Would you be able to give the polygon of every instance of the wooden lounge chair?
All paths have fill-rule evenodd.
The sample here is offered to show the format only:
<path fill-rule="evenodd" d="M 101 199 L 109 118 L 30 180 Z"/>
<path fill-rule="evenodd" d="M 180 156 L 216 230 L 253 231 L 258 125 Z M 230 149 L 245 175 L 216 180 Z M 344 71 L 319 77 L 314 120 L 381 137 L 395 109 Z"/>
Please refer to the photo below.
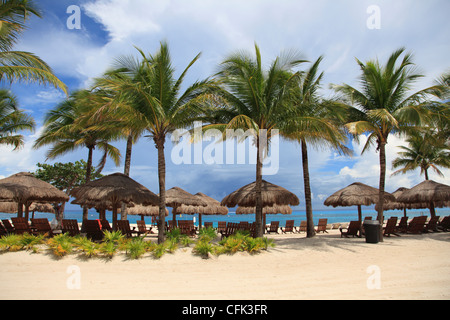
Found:
<path fill-rule="evenodd" d="M 133 229 L 131 229 L 131 228 L 128 220 L 117 220 L 115 223 L 114 230 L 119 231 L 128 238 L 134 237 L 133 236 L 133 234 L 138 234 L 138 230 L 137 232 L 133 226 Z"/>
<path fill-rule="evenodd" d="M 196 229 L 192 220 L 181 220 L 179 221 L 178 222 L 178 226 L 182 235 L 183 234 L 190 236 L 195 236 L 196 232 Z"/>
<path fill-rule="evenodd" d="M 321 232 L 328 233 L 326 230 L 327 226 L 327 219 L 319 219 L 319 221 L 316 231 L 317 233 Z"/>
<path fill-rule="evenodd" d="M 226 231 L 227 226 L 227 222 L 225 221 L 219 221 L 218 224 L 218 228 L 217 232 L 222 234 L 222 233 Z"/>
<path fill-rule="evenodd" d="M 86 237 L 94 241 L 98 241 L 102 240 L 104 235 L 101 229 L 101 225 L 99 221 L 97 220 L 84 220 L 83 222 L 82 231 L 83 229 L 85 234 L 86 232 Z"/>
<path fill-rule="evenodd" d="M 344 235 L 346 237 L 350 236 L 355 237 L 355 236 L 360 237 L 362 236 L 358 235 L 359 231 L 360 231 L 361 223 L 360 221 L 350 221 L 350 223 L 348 227 L 346 228 L 340 227 L 339 229 L 341 233 L 341 239 Z M 343 231 L 343 229 L 347 229 L 347 231 Z"/>
<path fill-rule="evenodd" d="M 103 219 L 98 221 L 100 222 L 101 225 L 101 228 L 102 232 L 107 231 L 111 231 L 109 232 L 113 231 L 113 230 L 108 221 L 109 220 Z"/>
<path fill-rule="evenodd" d="M 438 232 L 437 225 L 437 224 L 439 220 L 440 216 L 433 216 L 435 217 L 431 217 L 430 221 L 426 224 L 424 228 L 424 232 L 429 232 L 433 231 L 434 232 Z"/>
<path fill-rule="evenodd" d="M 294 220 L 288 220 L 287 219 L 286 224 L 284 228 L 281 228 L 281 231 L 284 233 L 291 232 L 295 232 L 294 229 Z"/>
<path fill-rule="evenodd" d="M 35 233 L 38 234 L 44 235 L 48 235 L 48 237 L 52 237 L 55 235 L 53 231 L 47 218 L 39 218 L 33 219 L 32 217 L 31 221 L 32 223 L 32 227 L 36 229 Z"/>
<path fill-rule="evenodd" d="M 405 233 L 407 232 L 408 224 L 408 217 L 403 216 L 400 221 L 396 229 L 397 231 L 398 232 Z"/>
<path fill-rule="evenodd" d="M 396 233 L 396 231 L 397 217 L 392 217 L 387 220 L 386 226 L 384 229 L 384 236 L 389 236 L 392 234 L 400 237 L 400 235 Z"/>
<path fill-rule="evenodd" d="M 148 230 L 147 228 L 144 220 L 139 220 L 137 221 L 138 233 L 139 235 L 143 234 L 146 235 L 150 233 L 154 233 L 152 232 L 152 228 L 151 226 Z"/>
<path fill-rule="evenodd" d="M 7 230 L 6 229 L 0 221 L 0 237 L 8 234 Z"/>
<path fill-rule="evenodd" d="M 7 232 L 8 233 L 12 234 L 15 231 L 13 226 L 9 220 L 7 219 L 3 219 L 2 221 L 3 225 Z"/>
<path fill-rule="evenodd" d="M 63 219 L 62 222 L 62 232 L 64 233 L 68 233 L 71 237 L 76 236 L 80 234 L 80 230 L 79 228 L 78 221 L 74 219 Z"/>
<path fill-rule="evenodd" d="M 204 228 L 209 228 L 207 227 L 213 228 L 213 222 L 204 222 Z"/>
<path fill-rule="evenodd" d="M 239 230 L 242 231 L 248 231 L 249 229 L 249 222 L 247 221 L 243 221 L 239 222 Z"/>
<path fill-rule="evenodd" d="M 307 230 L 307 221 L 301 221 L 298 232 L 300 233 L 301 232 L 306 232 Z"/>
<path fill-rule="evenodd" d="M 271 221 L 270 227 L 266 228 L 267 233 L 271 234 L 269 233 L 273 232 L 278 233 L 279 225 L 279 221 Z"/>
<path fill-rule="evenodd" d="M 439 230 L 445 231 L 449 231 L 450 229 L 450 216 L 447 216 L 443 218 L 442 221 L 438 222 L 438 226 L 437 226 Z"/>
<path fill-rule="evenodd" d="M 417 217 L 414 217 L 408 225 L 407 233 L 418 234 L 422 234 L 424 229 L 424 228 L 427 218 L 426 216 L 421 216 Z"/>
<path fill-rule="evenodd" d="M 239 223 L 236 223 L 228 222 L 225 231 L 224 230 L 221 234 L 221 239 L 223 239 L 232 235 L 238 231 L 239 229 Z"/>
<path fill-rule="evenodd" d="M 25 233 L 34 234 L 29 225 L 27 220 L 24 218 L 11 218 L 12 222 L 14 226 L 14 232 L 17 234 L 23 234 Z"/>

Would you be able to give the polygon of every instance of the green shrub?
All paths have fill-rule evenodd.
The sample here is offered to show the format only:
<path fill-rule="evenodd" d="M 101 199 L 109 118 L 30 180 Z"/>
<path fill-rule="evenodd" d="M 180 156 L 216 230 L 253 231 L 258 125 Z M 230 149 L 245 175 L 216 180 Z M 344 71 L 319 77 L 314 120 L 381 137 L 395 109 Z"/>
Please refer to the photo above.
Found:
<path fill-rule="evenodd" d="M 33 252 L 37 252 L 37 250 L 36 246 L 42 244 L 44 241 L 44 235 L 31 235 L 27 233 L 26 233 L 22 235 L 20 240 L 19 241 L 23 249 L 28 250 L 32 250 Z"/>
<path fill-rule="evenodd" d="M 136 237 L 131 239 L 132 240 L 128 242 L 127 247 L 127 252 L 131 259 L 137 259 L 141 257 L 142 255 L 146 253 L 146 245 L 144 240 L 143 237 Z"/>
<path fill-rule="evenodd" d="M 13 234 L 9 234 L 0 238 L 0 248 L 1 250 L 13 252 L 21 250 L 22 248 L 21 240 L 22 236 L 20 235 Z"/>
<path fill-rule="evenodd" d="M 66 234 L 59 234 L 48 240 L 47 243 L 49 245 L 50 249 L 55 256 L 60 257 L 66 256 L 68 254 L 72 253 L 73 249 L 73 238 Z"/>
<path fill-rule="evenodd" d="M 193 253 L 199 255 L 203 258 L 205 258 L 205 259 L 209 257 L 209 254 L 213 254 L 215 253 L 214 246 L 208 241 L 198 241 L 194 247 L 193 249 Z"/>

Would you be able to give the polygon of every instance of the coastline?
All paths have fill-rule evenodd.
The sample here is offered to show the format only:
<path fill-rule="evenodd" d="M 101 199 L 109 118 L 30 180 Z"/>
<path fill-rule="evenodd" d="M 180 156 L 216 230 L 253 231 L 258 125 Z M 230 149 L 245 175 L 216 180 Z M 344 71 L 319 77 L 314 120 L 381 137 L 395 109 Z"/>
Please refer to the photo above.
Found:
<path fill-rule="evenodd" d="M 59 260 L 43 252 L 35 254 L 24 251 L 0 254 L 0 262 L 2 266 L 0 299 L 113 299 L 188 300 L 262 299 L 450 299 L 450 258 L 448 254 L 450 247 L 450 234 L 444 232 L 419 235 L 403 235 L 399 237 L 385 237 L 384 242 L 376 244 L 366 244 L 364 238 L 340 238 L 339 230 L 329 230 L 327 234 L 320 234 L 308 240 L 304 234 L 268 234 L 268 238 L 274 239 L 277 246 L 257 255 L 241 253 L 203 259 L 192 254 L 192 248 L 180 248 L 173 254 L 166 254 L 159 261 L 146 255 L 138 260 L 130 260 L 120 253 L 111 260 L 96 258 L 84 259 L 72 254 Z M 71 290 L 68 286 L 71 276 L 69 267 L 79 268 L 80 288 Z M 369 288 L 373 277 L 378 275 L 380 288 Z"/>

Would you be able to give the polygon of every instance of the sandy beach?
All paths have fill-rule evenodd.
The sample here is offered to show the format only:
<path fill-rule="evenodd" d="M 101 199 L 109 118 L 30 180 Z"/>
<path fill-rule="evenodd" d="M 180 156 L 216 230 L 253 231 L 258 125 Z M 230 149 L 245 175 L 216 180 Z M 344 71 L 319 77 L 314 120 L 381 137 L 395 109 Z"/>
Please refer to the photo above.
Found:
<path fill-rule="evenodd" d="M 365 239 L 355 238 L 341 239 L 338 230 L 330 230 L 328 234 L 321 234 L 309 240 L 303 234 L 267 235 L 275 240 L 276 247 L 255 255 L 240 253 L 204 259 L 193 255 L 191 248 L 181 248 L 174 254 L 166 254 L 159 261 L 147 255 L 138 260 L 130 260 L 120 253 L 111 260 L 96 258 L 86 259 L 73 254 L 58 260 L 44 252 L 36 254 L 28 252 L 5 253 L 0 255 L 1 272 L 0 277 L 0 299 L 182 299 L 222 299 L 416 299 L 450 299 L 450 233 L 437 233 L 385 238 L 384 242 L 376 244 L 365 243 Z M 79 278 L 79 282 L 72 282 L 75 273 Z M 72 283 L 80 283 L 79 287 L 74 287 Z"/>

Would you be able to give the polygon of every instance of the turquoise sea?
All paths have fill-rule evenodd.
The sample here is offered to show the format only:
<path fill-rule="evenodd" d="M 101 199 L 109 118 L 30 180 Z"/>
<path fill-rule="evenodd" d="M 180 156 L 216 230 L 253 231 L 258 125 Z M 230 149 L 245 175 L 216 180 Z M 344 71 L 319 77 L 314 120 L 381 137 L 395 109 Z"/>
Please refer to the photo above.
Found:
<path fill-rule="evenodd" d="M 317 210 L 313 211 L 313 221 L 316 226 L 320 218 L 328 218 L 328 223 L 347 222 L 357 220 L 358 216 L 356 206 L 355 208 L 339 209 Z M 255 214 L 236 215 L 231 208 L 228 215 L 202 215 L 202 222 L 212 222 L 216 228 L 219 221 L 236 222 L 245 221 L 253 222 L 255 218 Z M 266 222 L 268 224 L 272 221 L 280 221 L 280 226 L 284 226 L 286 220 L 294 220 L 297 227 L 302 220 L 306 220 L 306 215 L 305 211 L 294 211 L 289 215 L 284 215 L 280 214 L 274 215 L 267 215 Z M 65 215 L 65 219 L 75 219 L 82 223 L 82 210 L 66 210 Z M 425 215 L 429 216 L 429 209 L 418 209 L 416 210 L 408 210 L 406 215 L 410 218 L 417 216 Z M 195 225 L 198 225 L 199 218 L 198 214 L 192 215 L 181 214 L 183 215 L 177 215 L 177 220 L 191 220 L 195 217 Z M 385 220 L 392 216 L 403 217 L 403 211 L 397 210 L 385 211 Z M 363 218 L 370 215 L 374 220 L 378 213 L 373 209 L 362 209 Z M 450 208 L 436 209 L 436 214 L 442 217 L 450 215 Z M 34 217 L 41 218 L 48 218 L 50 222 L 54 218 L 54 214 L 46 213 L 36 213 Z M 141 219 L 140 216 L 129 215 L 128 220 L 132 223 L 136 223 L 136 221 Z M 15 216 L 15 214 L 0 213 L 0 219 L 8 219 Z M 89 219 L 98 219 L 98 213 L 95 211 L 89 211 Z M 112 213 L 107 211 L 106 218 L 112 223 Z M 146 224 L 152 224 L 152 217 L 145 217 Z M 172 219 L 172 214 L 170 213 L 166 220 Z"/>

